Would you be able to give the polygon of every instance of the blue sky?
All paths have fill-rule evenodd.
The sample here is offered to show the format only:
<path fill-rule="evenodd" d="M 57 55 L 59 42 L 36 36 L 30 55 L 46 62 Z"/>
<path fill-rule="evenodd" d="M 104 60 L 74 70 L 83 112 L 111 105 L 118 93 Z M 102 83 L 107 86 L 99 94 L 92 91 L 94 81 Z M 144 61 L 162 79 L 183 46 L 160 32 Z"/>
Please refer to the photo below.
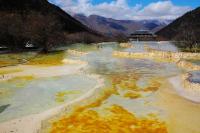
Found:
<path fill-rule="evenodd" d="M 171 0 L 174 4 L 182 6 L 191 6 L 192 8 L 196 8 L 196 7 L 200 6 L 200 0 Z M 157 2 L 159 0 L 127 0 L 129 5 L 134 6 L 132 5 L 139 4 L 148 5 L 148 4 L 153 2 Z M 95 4 L 99 4 L 103 2 L 109 2 L 113 0 L 92 0 L 92 3 Z"/>
<path fill-rule="evenodd" d="M 79 13 L 84 14 L 87 16 L 95 14 L 96 15 L 117 19 L 136 20 L 154 19 L 161 20 L 175 19 L 180 16 L 189 11 L 199 6 L 200 6 L 200 0 L 48 0 L 52 3 L 57 5 L 67 12 L 71 14 L 71 15 Z"/>

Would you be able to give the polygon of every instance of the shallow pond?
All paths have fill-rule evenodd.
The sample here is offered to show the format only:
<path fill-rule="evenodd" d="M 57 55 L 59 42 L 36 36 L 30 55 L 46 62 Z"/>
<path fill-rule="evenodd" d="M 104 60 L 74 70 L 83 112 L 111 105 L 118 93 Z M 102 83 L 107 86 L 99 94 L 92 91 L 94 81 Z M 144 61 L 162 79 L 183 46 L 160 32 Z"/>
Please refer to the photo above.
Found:
<path fill-rule="evenodd" d="M 87 92 L 89 89 L 94 87 L 96 83 L 96 81 L 95 80 L 84 75 L 69 75 L 67 76 L 61 76 L 48 78 L 44 78 L 34 79 L 29 81 L 25 80 L 17 80 L 6 82 L 1 82 L 0 85 L 0 90 L 1 92 L 5 92 L 5 94 L 0 95 L 0 105 L 5 107 L 5 110 L 0 113 L 0 121 L 3 121 L 16 118 L 30 114 L 37 113 L 41 112 L 59 105 L 72 100 Z M 10 106 L 5 106 L 5 105 L 9 105 Z"/>

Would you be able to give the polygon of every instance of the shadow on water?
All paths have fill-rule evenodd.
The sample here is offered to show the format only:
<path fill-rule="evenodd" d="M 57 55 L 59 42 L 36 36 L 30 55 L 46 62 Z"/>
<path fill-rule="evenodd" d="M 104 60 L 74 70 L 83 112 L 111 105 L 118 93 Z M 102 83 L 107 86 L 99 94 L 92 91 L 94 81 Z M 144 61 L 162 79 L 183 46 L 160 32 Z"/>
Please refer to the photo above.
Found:
<path fill-rule="evenodd" d="M 1 113 L 7 109 L 5 108 L 7 108 L 11 105 L 9 104 L 5 105 L 0 106 L 0 113 Z"/>

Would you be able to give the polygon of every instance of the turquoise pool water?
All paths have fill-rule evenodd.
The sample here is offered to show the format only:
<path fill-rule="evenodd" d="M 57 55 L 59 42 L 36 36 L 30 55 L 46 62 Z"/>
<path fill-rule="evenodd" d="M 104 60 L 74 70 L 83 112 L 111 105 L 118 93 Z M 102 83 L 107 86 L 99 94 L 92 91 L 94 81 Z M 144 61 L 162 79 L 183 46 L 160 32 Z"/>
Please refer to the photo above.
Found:
<path fill-rule="evenodd" d="M 25 81 L 17 80 L 10 82 L 1 82 L 0 85 L 0 89 L 3 90 L 3 89 L 7 91 L 9 93 L 5 96 L 0 98 L 0 105 L 6 109 L 0 113 L 0 122 L 3 121 L 16 118 L 30 114 L 37 113 L 41 112 L 59 105 L 64 103 L 60 103 L 56 101 L 56 94 L 60 92 L 66 91 L 69 92 L 69 94 L 65 98 L 65 102 L 71 101 L 72 100 L 80 96 L 85 93 L 96 85 L 96 81 L 95 80 L 84 75 L 67 75 L 69 76 L 54 77 L 46 78 L 34 79 L 29 81 Z M 71 95 L 70 92 L 72 93 Z M 7 105 L 9 106 L 4 106 Z"/>

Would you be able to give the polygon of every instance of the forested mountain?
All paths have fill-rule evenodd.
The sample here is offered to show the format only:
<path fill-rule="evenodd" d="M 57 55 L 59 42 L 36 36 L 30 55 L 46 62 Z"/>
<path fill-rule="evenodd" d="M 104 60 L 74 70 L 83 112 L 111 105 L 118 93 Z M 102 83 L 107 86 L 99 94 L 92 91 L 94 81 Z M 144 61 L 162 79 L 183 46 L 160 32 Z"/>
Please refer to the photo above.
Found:
<path fill-rule="evenodd" d="M 198 45 L 200 42 L 200 7 L 199 7 L 194 10 L 189 12 L 188 12 L 181 17 L 177 19 L 173 22 L 164 28 L 157 32 L 157 36 L 158 35 L 163 38 L 171 40 L 175 40 L 182 41 L 187 43 L 188 47 L 193 47 L 194 45 Z"/>
<path fill-rule="evenodd" d="M 47 49 L 59 43 L 68 42 L 79 41 L 83 41 L 83 37 L 90 36 L 101 36 L 98 33 L 90 29 L 75 19 L 58 7 L 50 3 L 46 0 L 0 0 L 0 45 L 5 45 L 14 50 L 23 48 L 26 42 L 30 41 L 36 44 L 40 47 L 47 47 Z M 80 33 L 82 38 L 77 38 Z"/>
<path fill-rule="evenodd" d="M 159 20 L 117 20 L 96 15 L 92 15 L 88 16 L 88 17 L 82 14 L 75 14 L 74 17 L 75 18 L 87 26 L 100 32 L 106 35 L 110 36 L 114 36 L 119 34 L 123 34 L 127 36 L 137 30 L 141 30 L 141 29 L 145 30 L 149 30 L 153 32 L 155 32 L 159 30 L 167 25 L 171 22 L 171 20 L 167 20 L 163 21 Z"/>

